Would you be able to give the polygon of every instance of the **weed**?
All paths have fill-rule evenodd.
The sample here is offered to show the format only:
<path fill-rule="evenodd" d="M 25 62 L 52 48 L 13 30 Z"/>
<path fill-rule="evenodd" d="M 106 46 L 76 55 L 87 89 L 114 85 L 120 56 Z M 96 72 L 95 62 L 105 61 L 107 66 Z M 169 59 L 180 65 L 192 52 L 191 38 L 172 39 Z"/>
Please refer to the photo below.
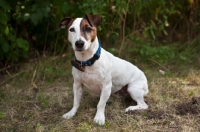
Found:
<path fill-rule="evenodd" d="M 78 128 L 76 129 L 78 130 L 85 131 L 89 131 L 90 130 L 92 126 L 89 124 L 85 122 L 81 123 L 80 123 Z"/>
<path fill-rule="evenodd" d="M 0 119 L 3 119 L 5 117 L 4 113 L 0 111 Z"/>
<path fill-rule="evenodd" d="M 48 98 L 50 97 L 46 96 L 48 97 L 45 97 L 44 93 L 40 93 L 38 96 L 38 100 L 42 105 L 43 108 L 45 108 L 49 105 Z"/>

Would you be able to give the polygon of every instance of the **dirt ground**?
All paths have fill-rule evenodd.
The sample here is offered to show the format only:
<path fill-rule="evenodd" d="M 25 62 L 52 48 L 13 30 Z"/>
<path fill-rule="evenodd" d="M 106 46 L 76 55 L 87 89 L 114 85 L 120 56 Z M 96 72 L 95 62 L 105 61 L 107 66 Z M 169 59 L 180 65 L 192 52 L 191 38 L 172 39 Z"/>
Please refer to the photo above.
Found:
<path fill-rule="evenodd" d="M 113 95 L 107 104 L 105 114 L 106 118 L 106 122 L 105 126 L 99 126 L 93 122 L 93 120 L 96 110 L 96 106 L 98 102 L 99 98 L 97 97 L 89 91 L 85 89 L 80 107 L 76 116 L 69 120 L 61 119 L 62 115 L 71 109 L 73 102 L 73 96 L 72 89 L 73 79 L 71 75 L 71 66 L 68 60 L 60 58 L 59 59 L 51 58 L 43 60 L 39 60 L 32 63 L 25 63 L 13 73 L 7 71 L 7 74 L 2 74 L 0 81 L 0 130 L 3 132 L 17 132 L 21 131 L 34 132 L 66 132 L 85 131 L 92 132 L 96 131 L 117 132 L 142 132 L 140 131 L 149 132 L 155 131 L 162 132 L 199 132 L 200 130 L 200 70 L 194 69 L 186 69 L 187 73 L 183 76 L 176 75 L 176 71 L 165 71 L 165 74 L 159 72 L 159 67 L 154 69 L 144 65 L 140 65 L 140 69 L 142 69 L 148 78 L 149 88 L 149 93 L 145 98 L 145 100 L 149 106 L 148 110 L 143 110 L 126 113 L 124 112 L 126 107 L 127 107 L 136 103 L 129 98 L 116 98 Z"/>

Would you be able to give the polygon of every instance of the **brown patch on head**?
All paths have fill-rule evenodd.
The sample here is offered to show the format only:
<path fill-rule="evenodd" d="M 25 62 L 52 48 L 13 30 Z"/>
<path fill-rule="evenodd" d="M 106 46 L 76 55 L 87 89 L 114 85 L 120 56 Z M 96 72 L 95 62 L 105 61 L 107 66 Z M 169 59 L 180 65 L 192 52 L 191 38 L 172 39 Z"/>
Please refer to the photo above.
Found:
<path fill-rule="evenodd" d="M 98 15 L 90 15 L 86 14 L 85 16 L 85 20 L 86 18 L 89 23 L 91 27 L 92 26 L 93 28 L 93 26 L 97 27 L 101 24 L 102 20 L 102 17 Z"/>
<path fill-rule="evenodd" d="M 63 18 L 58 26 L 60 28 L 68 30 L 68 29 L 71 25 L 75 19 L 73 19 L 70 17 L 65 17 L 67 18 Z"/>
<path fill-rule="evenodd" d="M 89 22 L 85 19 L 83 18 L 80 24 L 81 37 L 82 36 L 88 41 L 89 39 L 92 43 L 94 41 L 97 35 L 97 28 L 95 26 L 91 26 Z"/>

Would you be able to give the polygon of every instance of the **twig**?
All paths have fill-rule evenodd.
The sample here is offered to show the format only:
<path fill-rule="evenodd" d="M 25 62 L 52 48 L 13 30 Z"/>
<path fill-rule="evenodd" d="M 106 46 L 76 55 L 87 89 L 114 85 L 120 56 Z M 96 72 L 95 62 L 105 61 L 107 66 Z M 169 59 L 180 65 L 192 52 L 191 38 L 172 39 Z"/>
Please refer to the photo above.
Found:
<path fill-rule="evenodd" d="M 152 59 L 148 59 L 154 62 L 160 66 L 167 71 L 171 71 L 170 70 L 158 62 Z"/>
<path fill-rule="evenodd" d="M 124 18 L 123 27 L 122 32 L 123 30 L 122 35 L 122 41 L 119 51 L 119 57 L 121 53 L 121 49 L 122 50 L 125 40 L 125 33 L 126 19 L 129 6 L 130 0 L 128 0 L 128 2 L 126 8 L 125 17 Z"/>
<path fill-rule="evenodd" d="M 34 88 L 38 88 L 35 82 L 34 81 L 36 74 L 38 65 L 37 67 L 36 65 L 36 67 L 33 74 L 31 81 L 31 85 L 32 84 Z"/>
<path fill-rule="evenodd" d="M 46 48 L 47 39 L 49 28 L 49 23 L 48 21 L 47 29 L 45 37 L 45 41 L 44 45 L 43 54 L 45 54 Z"/>
<path fill-rule="evenodd" d="M 24 72 L 26 71 L 21 71 L 23 72 L 20 72 L 14 75 L 9 77 L 0 83 L 0 87 L 2 85 L 8 80 L 15 77 Z"/>
<path fill-rule="evenodd" d="M 19 64 L 15 65 L 13 65 L 0 69 L 0 72 L 2 72 L 15 66 L 18 66 Z"/>
<path fill-rule="evenodd" d="M 38 65 L 37 67 L 36 65 L 36 67 L 33 74 L 31 81 L 32 84 L 34 81 L 37 70 Z"/>
<path fill-rule="evenodd" d="M 143 30 L 141 29 L 136 31 L 135 31 L 130 34 L 126 36 L 125 37 L 126 40 L 129 36 L 136 34 L 141 31 Z"/>
<path fill-rule="evenodd" d="M 56 54 L 56 50 L 58 41 L 59 33 L 58 31 L 57 34 L 55 45 L 54 52 L 54 57 Z M 63 49 L 62 48 L 62 50 L 63 50 Z"/>

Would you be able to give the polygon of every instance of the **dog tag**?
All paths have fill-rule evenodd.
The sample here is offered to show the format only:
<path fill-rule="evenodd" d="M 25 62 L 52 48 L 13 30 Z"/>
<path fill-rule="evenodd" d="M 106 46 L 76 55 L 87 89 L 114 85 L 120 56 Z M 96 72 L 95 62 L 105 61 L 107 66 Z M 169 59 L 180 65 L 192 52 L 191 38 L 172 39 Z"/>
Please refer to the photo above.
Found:
<path fill-rule="evenodd" d="M 77 69 L 83 72 L 84 72 L 84 68 L 83 67 L 78 61 L 72 60 L 71 61 L 72 66 L 73 66 Z"/>

